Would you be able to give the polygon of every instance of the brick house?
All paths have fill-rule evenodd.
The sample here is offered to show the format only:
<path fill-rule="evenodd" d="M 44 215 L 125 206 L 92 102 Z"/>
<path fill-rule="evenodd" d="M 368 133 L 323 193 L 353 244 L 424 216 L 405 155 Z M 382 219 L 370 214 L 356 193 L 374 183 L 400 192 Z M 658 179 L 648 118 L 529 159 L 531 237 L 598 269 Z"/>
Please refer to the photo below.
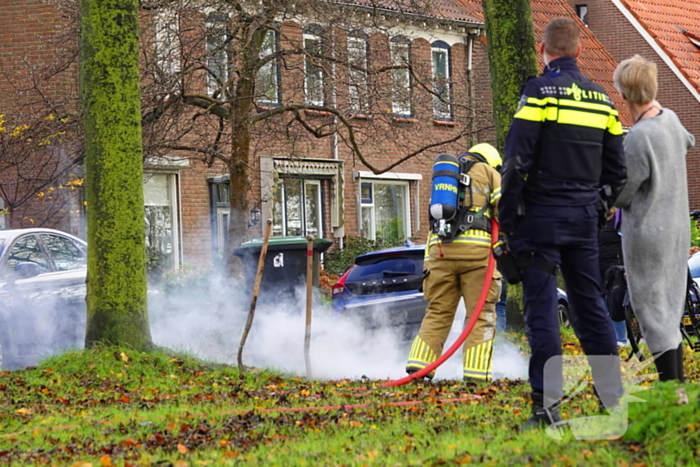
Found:
<path fill-rule="evenodd" d="M 249 194 L 250 212 L 274 220 L 274 235 L 316 235 L 341 243 L 347 235 L 361 235 L 372 239 L 385 234 L 425 239 L 432 163 L 438 151 L 462 152 L 477 142 L 493 142 L 490 82 L 480 1 L 457 0 L 434 0 L 429 16 L 401 15 L 387 6 L 385 15 L 397 24 L 382 34 L 366 35 L 335 31 L 336 45 L 366 64 L 377 61 L 409 60 L 446 99 L 437 101 L 429 92 L 427 96 L 411 78 L 398 71 L 389 78 L 388 89 L 406 88 L 406 93 L 389 92 L 383 102 L 385 119 L 351 111 L 359 133 L 384 124 L 393 137 L 380 140 L 368 132 L 363 143 L 369 162 L 382 169 L 405 155 L 406 148 L 427 141 L 445 141 L 464 133 L 460 140 L 413 157 L 377 176 L 357 159 L 347 147 L 333 138 L 288 140 L 273 133 L 256 133 L 256 151 L 252 159 Z M 223 164 L 179 151 L 159 158 L 146 158 L 144 187 L 149 248 L 163 270 L 189 264 L 205 264 L 223 249 L 230 210 L 227 202 L 230 183 Z M 0 21 L 0 71 L 8 78 L 0 82 L 0 109 L 11 107 L 19 87 L 31 90 L 32 72 L 43 63 L 53 63 L 58 50 L 50 42 L 62 20 L 53 7 L 41 0 L 24 0 L 4 9 Z M 345 76 L 346 81 L 324 82 L 294 75 L 294 71 L 312 66 L 302 60 L 292 66 L 266 70 L 269 87 L 259 98 L 260 108 L 272 108 L 288 99 L 321 100 L 334 95 L 348 110 L 362 104 L 354 90 L 363 76 Z M 583 29 L 584 50 L 580 60 L 582 70 L 605 87 L 620 110 L 625 110 L 611 83 L 616 63 L 588 30 Z M 84 222 L 77 188 L 66 192 L 60 192 L 71 206 L 54 211 L 42 224 L 81 234 Z M 539 39 L 548 21 L 557 16 L 577 16 L 564 0 L 532 0 L 536 34 Z M 45 88 L 55 98 L 63 97 L 69 101 L 77 95 L 77 68 L 74 62 L 55 76 Z M 281 25 L 283 40 L 312 46 L 322 33 L 315 25 L 290 22 Z M 11 227 L 32 226 L 28 219 L 37 219 L 45 200 L 34 199 L 11 213 Z M 158 41 L 169 38 L 168 31 L 156 28 L 156 18 L 144 22 L 148 40 L 156 51 Z M 211 92 L 211 81 L 201 73 L 192 80 L 202 93 Z M 209 25 L 211 16 L 193 15 L 196 24 Z M 202 47 L 216 47 L 216 36 L 208 34 Z M 250 224 L 249 237 L 260 236 L 260 224 Z M 330 118 L 320 113 L 308 113 L 308 118 L 317 121 Z M 210 69 L 223 70 L 215 60 L 208 63 Z M 623 123 L 629 125 L 629 116 L 622 114 Z M 160 69 L 167 68 L 171 62 L 163 61 Z M 21 95 L 26 99 L 34 95 L 29 91 Z"/>
<path fill-rule="evenodd" d="M 689 132 L 700 140 L 700 23 L 700 0 L 567 0 L 569 4 L 583 20 L 589 29 L 615 60 L 619 62 L 637 54 L 657 63 L 659 83 L 658 100 L 661 105 L 673 109 Z M 692 209 L 700 208 L 700 141 L 687 155 L 688 180 L 690 203 Z"/>

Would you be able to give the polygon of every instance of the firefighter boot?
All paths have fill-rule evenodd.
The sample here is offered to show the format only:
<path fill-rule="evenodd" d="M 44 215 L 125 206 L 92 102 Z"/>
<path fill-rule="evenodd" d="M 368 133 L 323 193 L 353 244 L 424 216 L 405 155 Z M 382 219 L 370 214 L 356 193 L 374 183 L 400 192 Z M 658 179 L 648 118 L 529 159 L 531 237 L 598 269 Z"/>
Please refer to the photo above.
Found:
<path fill-rule="evenodd" d="M 554 406 L 551 406 L 547 408 L 544 407 L 544 394 L 536 389 L 531 393 L 532 401 L 532 413 L 529 419 L 527 419 L 521 428 L 521 431 L 528 431 L 537 428 L 546 428 L 546 427 L 562 421 L 558 407 Z"/>

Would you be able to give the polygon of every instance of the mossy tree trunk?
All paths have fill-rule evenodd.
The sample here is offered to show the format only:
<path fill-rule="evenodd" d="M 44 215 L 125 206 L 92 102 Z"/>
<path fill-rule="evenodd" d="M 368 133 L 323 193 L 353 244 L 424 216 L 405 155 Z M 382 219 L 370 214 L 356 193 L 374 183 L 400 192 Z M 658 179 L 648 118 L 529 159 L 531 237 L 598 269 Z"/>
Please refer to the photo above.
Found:
<path fill-rule="evenodd" d="M 497 135 L 497 148 L 503 151 L 507 133 L 513 116 L 518 105 L 522 86 L 528 77 L 537 74 L 537 62 L 530 0 L 482 0 L 486 29 L 487 45 L 493 100 L 493 112 Z"/>
<path fill-rule="evenodd" d="M 81 0 L 81 51 L 80 74 L 81 93 L 85 109 L 86 181 L 88 254 L 86 347 L 101 343 L 126 346 L 145 351 L 152 346 L 147 313 L 147 296 L 141 126 L 138 25 L 138 0 Z"/>

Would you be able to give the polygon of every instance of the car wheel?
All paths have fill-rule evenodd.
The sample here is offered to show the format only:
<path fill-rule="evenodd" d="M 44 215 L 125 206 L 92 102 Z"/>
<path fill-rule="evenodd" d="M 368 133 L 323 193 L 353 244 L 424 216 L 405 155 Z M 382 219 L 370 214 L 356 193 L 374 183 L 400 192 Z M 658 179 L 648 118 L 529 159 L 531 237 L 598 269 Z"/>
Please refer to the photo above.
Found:
<path fill-rule="evenodd" d="M 559 301 L 557 310 L 558 314 L 559 323 L 561 327 L 570 327 L 570 323 L 569 310 L 567 304 L 563 301 Z"/>

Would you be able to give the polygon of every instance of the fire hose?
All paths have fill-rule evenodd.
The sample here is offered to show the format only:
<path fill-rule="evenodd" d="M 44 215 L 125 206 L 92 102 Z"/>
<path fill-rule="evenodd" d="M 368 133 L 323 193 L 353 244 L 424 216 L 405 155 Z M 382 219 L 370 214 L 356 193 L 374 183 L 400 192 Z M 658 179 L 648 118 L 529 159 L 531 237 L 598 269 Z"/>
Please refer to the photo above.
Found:
<path fill-rule="evenodd" d="M 387 387 L 399 386 L 404 385 L 416 379 L 421 378 L 428 374 L 440 366 L 448 359 L 459 349 L 470 334 L 475 326 L 488 296 L 495 267 L 495 256 L 491 253 L 488 257 L 488 261 L 485 275 L 481 291 L 476 304 L 474 311 L 466 324 L 464 329 L 455 342 L 437 360 L 423 368 L 403 378 L 387 382 L 381 385 Z M 491 243 L 492 247 L 498 242 L 499 234 L 498 223 L 495 219 L 491 219 Z"/>

